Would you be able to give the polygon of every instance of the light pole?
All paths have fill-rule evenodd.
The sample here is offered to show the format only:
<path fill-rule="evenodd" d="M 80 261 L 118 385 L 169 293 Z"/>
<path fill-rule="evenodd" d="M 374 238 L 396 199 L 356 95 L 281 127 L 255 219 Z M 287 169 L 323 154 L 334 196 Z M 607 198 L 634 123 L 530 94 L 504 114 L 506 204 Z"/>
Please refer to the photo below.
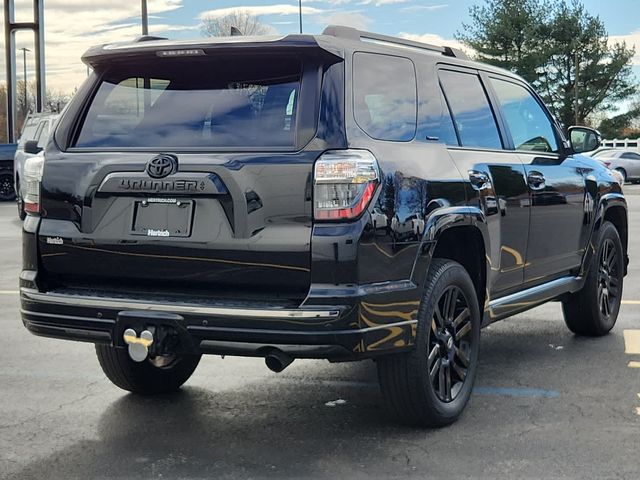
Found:
<path fill-rule="evenodd" d="M 303 31 L 302 22 L 302 0 L 299 0 L 299 32 L 301 35 Z"/>
<path fill-rule="evenodd" d="M 148 35 L 148 19 L 147 0 L 141 0 L 141 13 L 142 31 L 142 35 Z"/>
<path fill-rule="evenodd" d="M 25 119 L 28 112 L 28 95 L 27 91 L 28 85 L 27 75 L 26 54 L 27 52 L 31 52 L 31 50 L 25 47 L 18 49 L 23 52 L 23 70 L 24 92 L 24 97 Z"/>

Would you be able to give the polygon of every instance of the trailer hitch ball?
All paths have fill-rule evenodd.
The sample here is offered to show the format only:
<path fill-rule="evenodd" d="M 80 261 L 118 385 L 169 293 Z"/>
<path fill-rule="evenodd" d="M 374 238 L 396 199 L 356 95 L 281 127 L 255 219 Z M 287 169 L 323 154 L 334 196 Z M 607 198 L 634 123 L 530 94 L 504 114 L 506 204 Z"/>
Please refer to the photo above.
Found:
<path fill-rule="evenodd" d="M 154 343 L 153 334 L 148 330 L 143 330 L 139 338 L 135 330 L 130 328 L 125 330 L 123 337 L 125 342 L 128 346 L 128 353 L 131 359 L 136 362 L 142 362 L 147 358 L 149 351 L 149 347 Z"/>

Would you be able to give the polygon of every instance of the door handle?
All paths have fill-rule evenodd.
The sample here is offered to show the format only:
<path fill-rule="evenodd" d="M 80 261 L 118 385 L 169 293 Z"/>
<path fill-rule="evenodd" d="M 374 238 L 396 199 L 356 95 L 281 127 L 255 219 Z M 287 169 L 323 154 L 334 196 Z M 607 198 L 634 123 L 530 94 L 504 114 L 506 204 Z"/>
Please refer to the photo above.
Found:
<path fill-rule="evenodd" d="M 473 170 L 469 170 L 468 174 L 470 182 L 473 188 L 478 191 L 491 188 L 491 180 L 488 174 L 484 172 L 480 171 Z"/>
<path fill-rule="evenodd" d="M 527 179 L 529 187 L 533 190 L 541 190 L 545 188 L 545 183 L 546 179 L 542 173 L 537 171 L 532 171 L 527 174 Z"/>

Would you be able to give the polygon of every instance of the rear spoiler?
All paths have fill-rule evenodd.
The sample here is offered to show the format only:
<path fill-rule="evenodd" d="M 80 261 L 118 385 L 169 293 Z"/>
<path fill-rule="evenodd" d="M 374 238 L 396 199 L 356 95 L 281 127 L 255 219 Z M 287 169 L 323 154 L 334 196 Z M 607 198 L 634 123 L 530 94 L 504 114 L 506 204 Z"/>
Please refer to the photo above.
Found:
<path fill-rule="evenodd" d="M 90 48 L 82 57 L 82 61 L 90 67 L 95 68 L 101 65 L 127 61 L 135 58 L 192 56 L 193 57 L 204 56 L 225 51 L 231 52 L 241 50 L 273 49 L 283 51 L 289 51 L 293 49 L 316 49 L 332 57 L 332 61 L 342 59 L 337 50 L 320 45 L 314 35 L 296 35 L 282 36 L 266 36 L 254 37 L 248 36 L 216 37 L 191 41 L 172 41 L 159 37 L 140 37 L 132 42 L 118 43 L 101 45 Z"/>

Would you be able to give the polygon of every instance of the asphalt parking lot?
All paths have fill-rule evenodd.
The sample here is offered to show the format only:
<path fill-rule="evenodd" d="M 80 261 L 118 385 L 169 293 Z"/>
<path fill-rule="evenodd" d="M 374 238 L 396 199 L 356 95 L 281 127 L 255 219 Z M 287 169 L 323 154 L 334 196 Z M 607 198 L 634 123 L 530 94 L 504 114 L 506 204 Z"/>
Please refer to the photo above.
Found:
<path fill-rule="evenodd" d="M 575 338 L 564 325 L 559 304 L 548 304 L 483 330 L 477 388 L 460 422 L 440 430 L 416 430 L 395 425 L 384 413 L 373 363 L 335 364 L 319 361 L 297 361 L 282 374 L 270 373 L 259 359 L 204 357 L 197 371 L 180 393 L 156 398 L 138 398 L 112 386 L 100 370 L 91 345 L 40 338 L 28 334 L 20 322 L 17 280 L 20 264 L 20 226 L 13 203 L 0 205 L 0 478 L 22 479 L 157 478 L 195 479 L 258 478 L 506 478 L 640 478 L 640 367 L 640 351 L 636 355 L 625 353 L 625 330 L 628 349 L 640 348 L 640 342 L 632 342 L 633 330 L 640 331 L 640 186 L 627 186 L 630 215 L 630 275 L 625 279 L 624 302 L 617 325 L 609 336 L 597 339 Z"/>

